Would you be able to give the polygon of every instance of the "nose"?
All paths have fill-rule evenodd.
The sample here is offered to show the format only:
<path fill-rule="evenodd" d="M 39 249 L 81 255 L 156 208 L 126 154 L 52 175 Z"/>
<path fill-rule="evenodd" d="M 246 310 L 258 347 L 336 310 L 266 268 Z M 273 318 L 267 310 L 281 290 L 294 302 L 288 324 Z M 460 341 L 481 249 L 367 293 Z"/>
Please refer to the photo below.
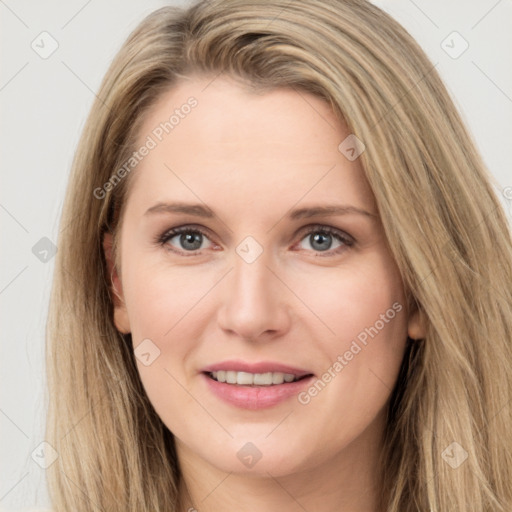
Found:
<path fill-rule="evenodd" d="M 249 264 L 237 255 L 235 255 L 234 269 L 226 276 L 224 287 L 224 297 L 223 303 L 218 313 L 218 321 L 221 328 L 246 340 L 257 341 L 263 341 L 276 338 L 285 333 L 290 328 L 290 311 L 289 297 L 283 284 L 268 267 L 268 261 L 263 254 L 255 261 Z"/>

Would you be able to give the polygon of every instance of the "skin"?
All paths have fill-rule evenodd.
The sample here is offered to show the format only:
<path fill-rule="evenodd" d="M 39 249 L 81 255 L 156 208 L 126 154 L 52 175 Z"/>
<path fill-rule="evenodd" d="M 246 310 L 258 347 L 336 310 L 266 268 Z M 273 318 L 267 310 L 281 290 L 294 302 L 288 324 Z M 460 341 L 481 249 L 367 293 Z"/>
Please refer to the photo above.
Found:
<path fill-rule="evenodd" d="M 114 269 L 110 235 L 105 236 L 104 245 L 116 295 L 114 322 L 119 331 L 132 334 L 134 348 L 148 338 L 161 352 L 148 367 L 137 360 L 140 378 L 156 411 L 174 436 L 183 477 L 181 510 L 218 511 L 314 510 L 319 511 L 377 511 L 380 480 L 377 467 L 386 411 L 408 338 L 420 338 L 425 330 L 418 314 L 407 311 L 402 280 L 388 247 L 371 190 L 366 180 L 359 159 L 350 162 L 337 148 L 349 133 L 337 120 L 327 104 L 315 96 L 285 88 L 257 95 L 221 75 L 213 81 L 195 77 L 182 82 L 162 96 L 149 113 L 139 134 L 140 144 L 173 111 L 194 95 L 199 104 L 138 164 L 121 226 L 120 269 Z M 200 372 L 208 364 L 236 358 L 252 362 L 275 361 L 306 369 L 320 378 L 365 328 L 371 326 L 396 302 L 404 307 L 306 406 L 293 397 L 265 410 L 245 410 L 225 403 L 209 391 Z M 328 204 L 350 205 L 367 211 L 370 215 L 354 213 L 292 220 L 287 217 L 290 209 Z M 214 211 L 214 218 L 200 218 L 181 213 L 144 214 L 158 202 L 199 202 Z M 154 239 L 171 228 L 186 225 L 207 230 L 199 250 L 191 250 L 178 235 L 160 246 Z M 329 226 L 352 237 L 352 246 L 327 235 L 326 251 L 319 250 L 306 226 Z M 253 263 L 247 263 L 235 250 L 247 236 L 252 236 L 264 251 Z M 251 469 L 243 465 L 236 454 L 248 441 L 254 444 L 263 456 Z"/>

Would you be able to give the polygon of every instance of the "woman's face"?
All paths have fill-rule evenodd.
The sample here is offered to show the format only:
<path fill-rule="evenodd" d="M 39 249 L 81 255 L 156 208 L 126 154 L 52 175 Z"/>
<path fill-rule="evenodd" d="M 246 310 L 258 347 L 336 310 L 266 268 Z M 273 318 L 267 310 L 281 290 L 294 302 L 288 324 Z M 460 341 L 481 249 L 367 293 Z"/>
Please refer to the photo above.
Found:
<path fill-rule="evenodd" d="M 162 97 L 149 113 L 139 134 L 139 158 L 122 225 L 120 249 L 121 272 L 113 278 L 122 301 L 116 302 L 115 323 L 120 332 L 131 332 L 141 380 L 158 415 L 175 436 L 179 454 L 206 462 L 226 472 L 284 475 L 306 468 L 312 468 L 349 453 L 350 447 L 379 439 L 384 423 L 385 409 L 403 357 L 407 335 L 417 331 L 417 317 L 407 314 L 401 277 L 388 248 L 371 190 L 365 179 L 354 142 L 347 133 L 321 98 L 286 88 L 257 95 L 222 77 L 211 82 L 197 78 L 184 82 Z M 108 255 L 110 236 L 104 244 Z"/>

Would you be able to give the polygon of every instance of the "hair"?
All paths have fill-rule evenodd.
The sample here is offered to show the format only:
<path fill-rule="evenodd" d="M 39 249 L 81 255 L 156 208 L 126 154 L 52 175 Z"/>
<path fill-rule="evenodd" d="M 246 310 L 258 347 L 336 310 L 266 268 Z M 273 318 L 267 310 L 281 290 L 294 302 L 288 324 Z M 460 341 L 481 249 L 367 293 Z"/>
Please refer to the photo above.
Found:
<path fill-rule="evenodd" d="M 428 330 L 424 339 L 411 342 L 390 399 L 381 459 L 382 509 L 388 512 L 449 511 L 509 512 L 512 508 L 512 345 L 512 245 L 508 223 L 493 188 L 493 181 L 435 68 L 408 32 L 382 10 L 363 0 L 207 0 L 185 8 L 165 7 L 150 14 L 132 32 L 112 62 L 89 114 L 73 162 L 62 213 L 47 329 L 48 408 L 46 438 L 60 456 L 46 471 L 54 512 L 101 510 L 131 512 L 177 511 L 180 474 L 173 437 L 154 410 L 139 379 L 130 335 L 122 335 L 114 326 L 112 291 L 102 243 L 105 232 L 113 233 L 117 266 L 120 224 L 135 171 L 106 190 L 104 199 L 93 192 L 104 185 L 131 156 L 144 117 L 163 93 L 185 78 L 230 76 L 257 93 L 282 87 L 313 94 L 327 101 L 340 121 L 367 146 L 360 159 L 375 198 L 389 247 L 401 273 L 408 300 L 424 316 Z M 456 468 L 446 462 L 453 450 L 465 461 Z"/>

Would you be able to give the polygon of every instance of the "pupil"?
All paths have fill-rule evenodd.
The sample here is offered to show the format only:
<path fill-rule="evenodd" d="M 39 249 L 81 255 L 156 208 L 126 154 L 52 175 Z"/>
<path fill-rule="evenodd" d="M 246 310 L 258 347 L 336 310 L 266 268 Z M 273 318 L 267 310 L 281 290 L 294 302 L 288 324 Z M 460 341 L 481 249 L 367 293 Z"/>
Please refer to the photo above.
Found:
<path fill-rule="evenodd" d="M 331 244 L 331 235 L 318 233 L 310 236 L 312 236 L 313 243 L 312 241 L 312 247 L 316 248 L 321 251 L 327 250 L 330 248 Z M 329 243 L 325 244 L 326 240 Z"/>
<path fill-rule="evenodd" d="M 181 234 L 181 241 L 184 247 L 192 250 L 196 250 L 200 248 L 201 244 L 201 239 L 202 235 L 199 233 L 192 234 L 192 233 Z M 190 245 L 187 244 L 192 244 L 192 248 Z"/>

